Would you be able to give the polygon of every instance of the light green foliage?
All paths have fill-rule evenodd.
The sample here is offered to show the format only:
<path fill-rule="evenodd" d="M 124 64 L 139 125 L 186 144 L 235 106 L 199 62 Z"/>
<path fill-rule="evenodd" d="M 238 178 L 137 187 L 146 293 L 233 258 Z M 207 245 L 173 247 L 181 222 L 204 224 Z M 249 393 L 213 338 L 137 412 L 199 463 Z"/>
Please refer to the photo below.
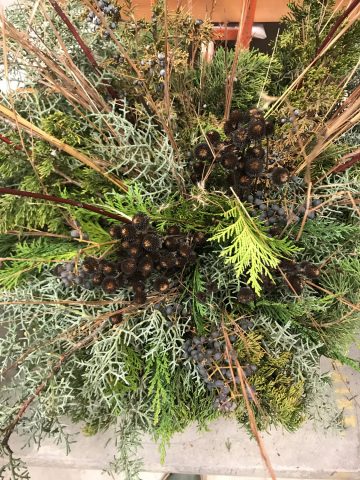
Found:
<path fill-rule="evenodd" d="M 141 212 L 151 216 L 155 209 L 155 205 L 151 201 L 146 195 L 146 191 L 142 188 L 140 184 L 136 183 L 134 185 L 130 185 L 126 194 L 117 192 L 113 190 L 107 193 L 104 200 L 99 204 L 111 212 L 131 218 L 136 213 Z"/>
<path fill-rule="evenodd" d="M 32 199 L 23 199 L 11 196 L 0 196 L 0 213 L 1 217 L 0 228 L 0 232 L 3 233 L 9 230 L 16 230 L 20 231 L 28 229 L 37 229 L 41 230 L 47 227 L 50 232 L 60 232 L 63 226 L 63 217 L 59 214 L 59 210 L 52 205 L 40 201 L 37 202 Z M 40 190 L 37 188 L 32 191 Z"/>
<path fill-rule="evenodd" d="M 260 277 L 265 274 L 271 278 L 270 269 L 278 266 L 281 257 L 287 256 L 299 250 L 289 241 L 270 237 L 266 234 L 266 229 L 255 219 L 251 218 L 243 204 L 239 200 L 231 202 L 232 208 L 224 213 L 224 222 L 219 224 L 214 230 L 214 234 L 209 240 L 223 244 L 229 241 L 230 245 L 223 247 L 220 256 L 225 257 L 225 263 L 232 264 L 238 277 L 244 273 L 248 275 L 249 279 L 248 283 L 254 288 L 255 292 L 259 295 L 261 291 L 261 282 Z"/>
<path fill-rule="evenodd" d="M 10 289 L 15 287 L 25 277 L 34 271 L 40 272 L 44 266 L 50 264 L 55 260 L 59 262 L 72 259 L 78 250 L 78 245 L 74 243 L 67 243 L 54 240 L 40 239 L 16 244 L 16 250 L 12 256 L 12 260 L 6 262 L 0 271 L 0 286 Z"/>
<path fill-rule="evenodd" d="M 289 430 L 295 430 L 305 420 L 304 379 L 296 379 L 294 368 L 306 376 L 306 370 L 301 366 L 294 367 L 293 355 L 287 348 L 286 341 L 283 346 L 278 343 L 277 351 L 273 349 L 271 343 L 275 341 L 275 331 L 277 337 L 289 341 L 291 337 L 296 342 L 296 336 L 290 329 L 283 331 L 279 325 L 274 322 L 271 335 L 266 324 L 258 322 L 254 330 L 247 332 L 243 332 L 243 336 L 237 341 L 237 349 L 240 364 L 250 363 L 257 366 L 256 372 L 247 379 L 250 386 L 255 389 L 255 394 L 260 404 L 260 408 L 253 405 L 257 422 L 259 428 L 267 428 L 271 423 L 280 424 Z M 241 397 L 236 414 L 241 421 L 246 423 L 246 411 L 244 401 Z M 290 350 L 294 352 L 295 342 Z"/>
<path fill-rule="evenodd" d="M 84 138 L 82 133 L 82 129 L 80 121 L 70 117 L 64 113 L 59 111 L 55 111 L 55 112 L 43 118 L 41 122 L 41 128 L 48 133 L 56 138 L 69 145 L 75 147 L 79 147 L 84 146 Z"/>
<path fill-rule="evenodd" d="M 159 422 L 159 417 L 162 410 L 169 407 L 168 392 L 170 384 L 170 376 L 168 360 L 165 354 L 149 360 L 146 367 L 145 376 L 149 376 L 151 372 L 151 380 L 149 384 L 148 393 L 152 398 L 152 407 L 154 418 L 154 425 L 156 426 Z"/>

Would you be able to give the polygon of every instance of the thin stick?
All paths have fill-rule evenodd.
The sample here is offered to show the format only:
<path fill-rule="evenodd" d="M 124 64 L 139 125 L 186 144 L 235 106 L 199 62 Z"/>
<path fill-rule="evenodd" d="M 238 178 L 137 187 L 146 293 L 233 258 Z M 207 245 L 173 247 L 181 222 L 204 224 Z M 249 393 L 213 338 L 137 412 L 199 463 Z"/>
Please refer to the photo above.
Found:
<path fill-rule="evenodd" d="M 311 192 L 312 188 L 312 184 L 311 179 L 308 183 L 307 193 L 306 202 L 306 210 L 303 217 L 301 224 L 296 240 L 297 241 L 300 239 L 304 229 L 309 212 L 310 208 Z M 308 167 L 308 172 L 310 178 L 310 167 Z"/>
<path fill-rule="evenodd" d="M 314 288 L 319 290 L 334 298 L 340 302 L 357 311 L 360 311 L 360 305 L 355 305 L 350 302 L 346 299 L 340 296 L 335 294 L 327 289 L 323 288 L 307 279 L 306 281 L 304 282 Z"/>
<path fill-rule="evenodd" d="M 15 428 L 33 402 L 47 386 L 48 382 L 60 371 L 62 367 L 76 351 L 80 350 L 86 346 L 105 328 L 108 323 L 108 319 L 114 312 L 109 312 L 103 315 L 98 318 L 96 323 L 100 325 L 90 334 L 78 342 L 70 349 L 66 352 L 60 355 L 59 359 L 48 374 L 43 382 L 41 382 L 35 390 L 35 392 L 25 399 L 21 405 L 15 417 L 5 429 L 5 433 L 1 443 L 5 447 L 10 451 L 9 440 Z"/>
<path fill-rule="evenodd" d="M 360 0 L 353 0 L 353 1 L 349 6 L 337 20 L 332 27 L 327 35 L 324 40 L 319 47 L 316 53 L 316 56 L 320 56 L 319 55 L 322 51 L 329 43 L 333 37 L 336 31 L 343 22 L 359 4 Z"/>
<path fill-rule="evenodd" d="M 103 216 L 117 220 L 124 223 L 131 223 L 131 220 L 125 217 L 107 211 L 95 206 L 81 202 L 76 201 L 71 199 L 66 199 L 54 196 L 37 193 L 15 189 L 8 188 L 0 188 L 0 195 L 9 194 L 9 195 L 40 199 L 46 200 L 58 204 L 66 204 L 85 209 L 99 214 Z"/>
<path fill-rule="evenodd" d="M 272 480 L 276 480 L 276 475 L 264 446 L 263 441 L 258 431 L 255 418 L 254 413 L 251 407 L 246 389 L 244 377 L 245 377 L 243 370 L 237 358 L 235 361 L 238 373 L 240 380 L 241 387 L 247 410 L 249 418 L 250 426 L 259 447 L 260 453 L 263 460 L 270 475 Z M 229 357 L 231 359 L 230 353 L 233 349 L 224 325 L 222 325 L 222 328 L 226 344 L 226 350 Z M 235 378 L 233 380 L 236 386 Z M 232 371 L 232 376 L 234 376 Z"/>

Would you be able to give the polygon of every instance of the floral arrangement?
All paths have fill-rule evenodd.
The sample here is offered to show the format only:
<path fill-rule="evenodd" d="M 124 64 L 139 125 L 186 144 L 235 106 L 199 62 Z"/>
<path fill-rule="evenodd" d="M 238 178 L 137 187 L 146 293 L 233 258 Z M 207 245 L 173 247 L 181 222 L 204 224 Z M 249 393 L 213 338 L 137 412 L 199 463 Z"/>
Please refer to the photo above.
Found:
<path fill-rule="evenodd" d="M 203 427 L 220 415 L 232 416 L 254 436 L 273 479 L 274 475 L 258 431 L 277 424 L 293 432 L 307 419 L 329 425 L 341 424 L 341 416 L 328 397 L 329 378 L 318 370 L 322 354 L 360 370 L 359 364 L 346 353 L 359 331 L 359 166 L 358 125 L 360 106 L 358 59 L 360 33 L 358 1 L 352 2 L 346 10 L 337 11 L 332 1 L 293 3 L 269 55 L 241 47 L 242 21 L 235 45 L 217 44 L 211 61 L 202 54 L 203 46 L 214 40 L 212 21 L 192 19 L 184 10 L 168 11 L 163 0 L 154 2 L 151 20 L 138 19 L 132 1 L 50 0 L 11 6 L 2 17 L 4 82 L 8 85 L 0 103 L 0 232 L 1 412 L 1 452 L 7 460 L 0 471 L 14 479 L 29 478 L 25 465 L 10 449 L 13 432 L 39 444 L 48 435 L 68 446 L 71 442 L 63 417 L 82 423 L 84 434 L 93 434 L 113 426 L 119 451 L 112 467 L 135 480 L 140 465 L 135 452 L 144 431 L 158 441 L 164 459 L 171 436 L 193 422 Z"/>

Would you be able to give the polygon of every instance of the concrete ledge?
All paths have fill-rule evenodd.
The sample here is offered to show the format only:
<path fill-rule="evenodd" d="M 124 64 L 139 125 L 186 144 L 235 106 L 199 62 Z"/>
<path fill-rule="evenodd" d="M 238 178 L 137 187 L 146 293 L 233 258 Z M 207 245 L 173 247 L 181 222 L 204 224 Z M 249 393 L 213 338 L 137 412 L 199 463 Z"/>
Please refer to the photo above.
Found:
<path fill-rule="evenodd" d="M 360 480 L 360 409 L 357 395 L 360 391 L 360 375 L 345 366 L 338 371 L 333 372 L 334 385 L 338 406 L 344 410 L 345 422 L 348 426 L 343 432 L 329 432 L 325 435 L 323 431 L 315 431 L 310 423 L 294 433 L 290 433 L 274 429 L 263 435 L 264 443 L 274 468 L 279 479 L 289 478 Z M 145 435 L 138 455 L 143 457 L 145 472 L 195 473 L 213 475 L 232 475 L 262 479 L 268 478 L 260 457 L 256 442 L 249 438 L 247 432 L 230 419 L 221 419 L 211 424 L 208 432 L 199 432 L 194 425 L 182 433 L 174 436 L 168 449 L 165 464 L 161 465 L 158 447 Z M 34 447 L 21 450 L 22 441 L 15 437 L 11 447 L 34 468 L 48 470 L 47 478 L 72 480 L 72 470 L 77 470 L 77 478 L 80 479 L 83 471 L 91 471 L 86 480 L 98 479 L 97 474 L 107 466 L 116 452 L 113 443 L 106 444 L 112 437 L 111 430 L 105 434 L 89 437 L 79 436 L 77 443 L 73 444 L 71 453 L 67 456 L 61 446 L 57 446 L 48 441 L 38 450 Z M 79 426 L 70 425 L 69 432 L 79 432 Z M 47 469 L 61 469 L 61 473 L 54 475 Z"/>

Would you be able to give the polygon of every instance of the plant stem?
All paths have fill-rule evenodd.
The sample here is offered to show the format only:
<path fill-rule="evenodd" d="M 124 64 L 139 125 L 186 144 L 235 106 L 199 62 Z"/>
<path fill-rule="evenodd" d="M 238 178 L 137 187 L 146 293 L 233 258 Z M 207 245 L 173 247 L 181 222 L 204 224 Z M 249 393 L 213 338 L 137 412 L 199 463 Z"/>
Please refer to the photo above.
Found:
<path fill-rule="evenodd" d="M 353 0 L 353 1 L 349 6 L 337 20 L 334 24 L 325 38 L 319 47 L 316 53 L 317 57 L 328 44 L 330 42 L 336 31 L 342 23 L 351 13 L 359 4 L 360 0 Z"/>
<path fill-rule="evenodd" d="M 47 200 L 54 203 L 61 204 L 66 204 L 85 209 L 99 214 L 103 216 L 117 220 L 124 223 L 132 223 L 129 219 L 120 215 L 112 213 L 92 205 L 70 199 L 66 199 L 59 197 L 32 192 L 9 188 L 0 188 L 0 195 L 4 195 L 6 194 L 15 196 L 19 196 L 38 199 Z"/>

